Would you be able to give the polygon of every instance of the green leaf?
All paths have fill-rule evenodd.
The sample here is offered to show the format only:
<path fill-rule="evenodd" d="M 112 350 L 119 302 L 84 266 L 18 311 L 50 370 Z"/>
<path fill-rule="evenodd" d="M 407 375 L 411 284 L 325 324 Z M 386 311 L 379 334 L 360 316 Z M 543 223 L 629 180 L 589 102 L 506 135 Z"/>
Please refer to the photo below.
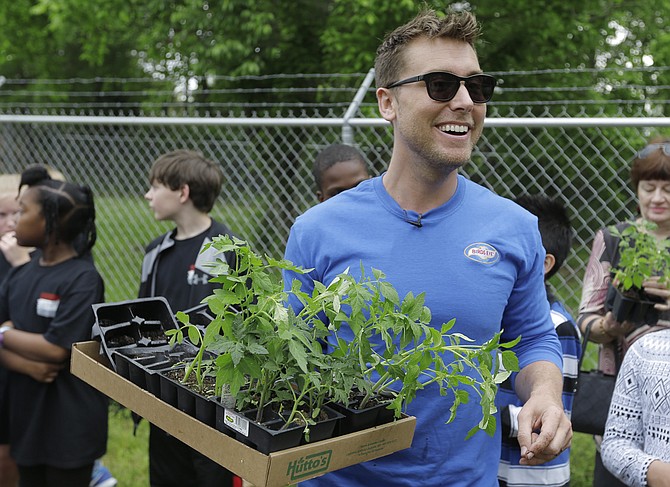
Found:
<path fill-rule="evenodd" d="M 509 371 L 519 371 L 519 365 L 518 358 L 514 352 L 510 351 L 505 351 L 501 353 L 502 363 L 505 369 Z"/>

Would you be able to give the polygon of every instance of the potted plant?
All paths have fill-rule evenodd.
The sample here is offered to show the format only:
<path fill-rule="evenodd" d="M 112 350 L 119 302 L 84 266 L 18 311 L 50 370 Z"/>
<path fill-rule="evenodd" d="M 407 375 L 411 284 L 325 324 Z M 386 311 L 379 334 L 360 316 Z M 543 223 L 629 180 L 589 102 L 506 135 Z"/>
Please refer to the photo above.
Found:
<path fill-rule="evenodd" d="M 606 300 L 606 308 L 613 311 L 615 320 L 619 322 L 627 321 L 635 323 L 655 323 L 658 318 L 658 314 L 653 305 L 664 301 L 645 292 L 643 286 L 644 281 L 657 275 L 664 284 L 670 284 L 670 242 L 666 239 L 657 239 L 652 232 L 656 228 L 655 224 L 644 220 L 640 220 L 620 230 L 615 227 L 611 229 L 612 234 L 619 237 L 619 260 L 612 270 L 613 276 Z"/>
<path fill-rule="evenodd" d="M 380 398 L 389 420 L 399 416 L 420 389 L 434 382 L 443 390 L 454 390 L 450 422 L 454 418 L 459 405 L 468 401 L 470 389 L 478 393 L 483 417 L 470 433 L 483 429 L 492 435 L 495 430 L 494 401 L 497 384 L 518 367 L 515 355 L 507 349 L 515 343 L 499 344 L 500 332 L 482 345 L 472 344 L 466 336 L 450 333 L 454 320 L 437 330 L 430 326 L 430 311 L 424 304 L 424 296 L 409 294 L 402 299 L 380 270 L 374 270 L 370 279 L 361 270 L 362 278 L 356 279 L 346 271 L 327 285 L 317 282 L 311 294 L 303 293 L 296 282 L 291 290 L 303 303 L 298 314 L 286 306 L 287 298 L 281 278 L 282 269 L 305 272 L 287 261 L 257 256 L 244 241 L 221 236 L 209 243 L 219 252 L 236 252 L 236 268 L 231 268 L 224 260 L 212 263 L 210 272 L 222 286 L 205 299 L 212 316 L 203 338 L 185 325 L 202 349 L 212 353 L 217 394 L 228 388 L 236 409 L 217 410 L 217 425 L 223 423 L 250 438 L 251 423 L 267 423 L 276 432 L 289 431 L 297 424 L 302 436 L 308 441 L 329 404 L 350 404 L 350 391 L 357 390 L 362 394 L 361 408 L 365 409 L 373 397 Z M 344 340 L 339 335 L 344 322 L 355 332 L 353 340 Z M 334 338 L 335 348 L 326 354 L 323 344 L 328 337 Z M 174 332 L 172 338 L 183 339 L 183 332 Z M 498 369 L 501 361 L 506 371 Z"/>
<path fill-rule="evenodd" d="M 417 391 L 435 382 L 444 396 L 449 388 L 455 395 L 449 422 L 453 421 L 459 405 L 468 401 L 469 395 L 463 385 L 479 396 L 483 419 L 470 433 L 482 428 L 492 435 L 495 430 L 494 401 L 498 383 L 519 367 L 515 355 L 508 349 L 518 342 L 500 344 L 500 332 L 483 344 L 477 345 L 464 335 L 450 333 L 456 321 L 450 321 L 437 330 L 430 326 L 431 312 L 425 305 L 425 295 L 409 293 L 402 299 L 381 270 L 374 269 L 370 278 L 361 266 L 359 280 L 346 272 L 337 276 L 328 287 L 316 282 L 314 294 L 309 296 L 297 289 L 292 290 L 302 302 L 310 317 L 311 326 L 327 329 L 334 335 L 334 348 L 330 356 L 335 360 L 330 377 L 341 386 L 339 395 L 332 397 L 334 407 L 346 414 L 348 422 L 341 421 L 341 432 L 350 432 L 399 418 L 404 408 L 413 400 Z M 341 325 L 346 322 L 353 333 L 353 339 L 341 340 L 338 335 Z M 493 354 L 498 352 L 507 372 L 498 368 L 498 363 L 493 361 Z M 317 311 L 322 311 L 328 320 L 322 322 Z M 466 367 L 475 373 L 469 376 L 464 374 Z M 378 337 L 376 347 L 374 337 Z"/>
<path fill-rule="evenodd" d="M 185 333 L 189 342 L 197 348 L 197 352 L 186 360 L 179 363 L 179 367 L 163 371 L 162 387 L 168 388 L 168 393 L 176 397 L 176 402 L 179 409 L 192 415 L 211 426 L 215 426 L 215 406 L 212 401 L 216 394 L 213 358 L 208 350 L 217 339 L 214 328 L 209 328 L 191 323 L 191 316 L 184 312 L 179 311 L 176 315 L 177 320 L 181 323 L 181 327 L 166 331 L 171 348 L 184 342 Z M 172 387 L 166 381 L 171 379 L 184 387 Z"/>
<path fill-rule="evenodd" d="M 206 301 L 214 318 L 206 327 L 217 339 L 208 347 L 217 357 L 215 361 L 217 390 L 228 388 L 231 396 L 235 398 L 235 406 L 238 416 L 228 410 L 229 426 L 249 415 L 248 411 L 253 410 L 255 414 L 252 418 L 258 424 L 270 417 L 274 421 L 272 431 L 287 431 L 297 424 L 307 440 L 311 439 L 312 426 L 316 424 L 326 410 L 323 403 L 330 385 L 326 371 L 328 364 L 320 342 L 326 336 L 318 330 L 309 326 L 309 322 L 293 314 L 285 307 L 286 296 L 281 279 L 281 269 L 293 267 L 290 263 L 269 258 L 265 260 L 251 251 L 245 242 L 222 237 L 211 243 L 220 251 L 236 251 L 236 268 L 232 269 L 223 261 L 214 264 L 210 272 L 215 276 L 213 280 L 222 284 Z M 330 420 L 337 413 L 327 413 Z"/>

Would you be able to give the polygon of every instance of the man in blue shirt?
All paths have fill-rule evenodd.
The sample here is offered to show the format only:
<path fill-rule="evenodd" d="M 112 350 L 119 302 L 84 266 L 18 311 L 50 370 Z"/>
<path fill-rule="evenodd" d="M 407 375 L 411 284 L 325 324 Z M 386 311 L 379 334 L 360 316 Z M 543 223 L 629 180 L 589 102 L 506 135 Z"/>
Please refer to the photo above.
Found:
<path fill-rule="evenodd" d="M 426 11 L 388 35 L 378 50 L 375 65 L 378 104 L 381 115 L 393 125 L 394 146 L 387 172 L 308 210 L 294 222 L 287 245 L 286 258 L 312 271 L 306 275 L 285 274 L 287 290 L 293 279 L 299 279 L 305 292 L 313 290 L 315 280 L 327 283 L 348 267 L 355 276 L 362 262 L 368 275 L 372 267 L 382 270 L 401 295 L 426 292 L 426 304 L 431 310 L 434 327 L 456 318 L 454 330 L 482 343 L 504 328 L 503 341 L 523 337 L 515 349 L 521 366 L 514 387 L 525 404 L 519 415 L 519 443 L 525 464 L 539 464 L 553 458 L 569 446 L 572 432 L 561 402 L 562 379 L 560 346 L 550 316 L 543 281 L 544 252 L 535 218 L 523 209 L 458 175 L 458 168 L 467 162 L 483 128 L 486 106 L 494 91 L 495 80 L 481 71 L 474 46 L 480 28 L 470 12 L 450 13 L 441 19 L 432 11 Z M 466 441 L 466 433 L 479 422 L 480 407 L 474 400 L 459 410 L 455 421 L 446 426 L 451 400 L 429 386 L 419 392 L 407 411 L 418 419 L 412 447 L 308 481 L 304 485 L 389 486 L 497 486 L 497 468 L 500 452 L 500 431 L 492 437 L 481 431 Z M 295 298 L 290 305 L 301 306 Z"/>

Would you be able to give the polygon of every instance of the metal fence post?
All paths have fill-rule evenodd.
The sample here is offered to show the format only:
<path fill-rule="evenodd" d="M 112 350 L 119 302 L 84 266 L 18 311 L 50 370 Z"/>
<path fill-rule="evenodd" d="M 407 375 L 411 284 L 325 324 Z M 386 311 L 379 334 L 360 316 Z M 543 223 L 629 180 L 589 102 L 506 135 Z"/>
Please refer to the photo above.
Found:
<path fill-rule="evenodd" d="M 352 101 L 347 110 L 343 118 L 342 135 L 342 143 L 349 145 L 353 145 L 354 142 L 353 131 L 349 121 L 357 112 L 366 95 L 368 90 L 374 79 L 374 68 L 371 68 L 368 72 Z"/>

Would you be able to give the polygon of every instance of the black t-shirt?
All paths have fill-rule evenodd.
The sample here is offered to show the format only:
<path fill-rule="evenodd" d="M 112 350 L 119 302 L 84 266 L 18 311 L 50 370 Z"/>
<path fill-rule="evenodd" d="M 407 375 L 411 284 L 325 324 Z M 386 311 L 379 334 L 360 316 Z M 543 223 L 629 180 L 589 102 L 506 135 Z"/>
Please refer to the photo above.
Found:
<path fill-rule="evenodd" d="M 206 273 L 203 269 L 196 266 L 196 261 L 208 232 L 208 230 L 196 236 L 183 240 L 175 240 L 174 245 L 161 253 L 156 275 L 156 295 L 165 297 L 168 301 L 173 312 L 186 310 L 201 303 L 204 298 L 212 293 L 213 287 L 209 280 L 212 276 Z"/>
<path fill-rule="evenodd" d="M 71 374 L 67 365 L 52 384 L 39 383 L 26 375 L 14 372 L 9 374 L 9 394 L 6 401 L 9 417 L 9 441 L 13 456 L 19 465 L 45 464 L 62 468 L 77 468 L 93 462 L 105 453 L 107 438 L 107 397 Z M 74 258 L 50 267 L 40 266 L 38 258 L 33 258 L 28 264 L 11 270 L 0 288 L 0 323 L 10 319 L 17 329 L 42 334 L 47 341 L 67 349 L 75 342 L 89 340 L 94 319 L 91 305 L 104 301 L 103 281 L 91 260 Z"/>
<path fill-rule="evenodd" d="M 7 260 L 4 254 L 5 253 L 0 252 L 0 282 L 1 282 L 12 267 L 10 263 Z"/>

